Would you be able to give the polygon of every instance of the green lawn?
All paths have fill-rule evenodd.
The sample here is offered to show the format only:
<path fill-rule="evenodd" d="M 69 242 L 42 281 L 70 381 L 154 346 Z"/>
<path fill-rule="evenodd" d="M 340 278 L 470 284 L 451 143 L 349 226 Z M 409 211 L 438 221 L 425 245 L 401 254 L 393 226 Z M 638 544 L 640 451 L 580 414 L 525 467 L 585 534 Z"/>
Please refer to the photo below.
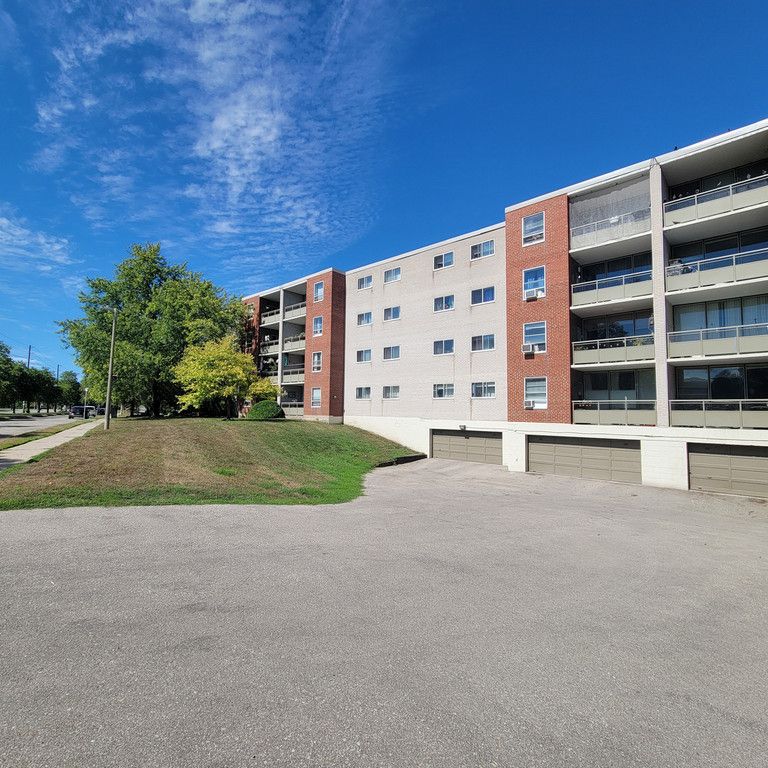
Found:
<path fill-rule="evenodd" d="M 69 506 L 229 503 L 304 504 L 336 503 L 351 500 L 361 493 L 364 474 L 377 465 L 415 452 L 375 435 L 351 427 L 299 421 L 259 422 L 245 420 L 226 422 L 221 420 L 195 418 L 159 420 L 114 420 L 110 431 L 96 430 L 55 449 L 34 462 L 0 471 L 0 510 Z"/>

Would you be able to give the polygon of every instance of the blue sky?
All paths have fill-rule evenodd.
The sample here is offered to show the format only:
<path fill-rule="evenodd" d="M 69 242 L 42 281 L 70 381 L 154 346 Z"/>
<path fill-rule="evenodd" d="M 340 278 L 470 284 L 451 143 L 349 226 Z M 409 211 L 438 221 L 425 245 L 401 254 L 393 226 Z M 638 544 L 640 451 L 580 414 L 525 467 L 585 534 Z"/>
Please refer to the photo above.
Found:
<path fill-rule="evenodd" d="M 433 2 L 390 0 L 341 0 L 325 3 L 302 0 L 136 0 L 126 3 L 91 0 L 0 0 L 0 337 L 21 358 L 30 344 L 38 365 L 72 367 L 72 356 L 55 333 L 55 321 L 78 315 L 76 296 L 85 276 L 108 275 L 133 242 L 160 241 L 170 260 L 185 261 L 231 292 L 243 295 L 327 266 L 349 268 L 500 221 L 506 205 L 768 116 L 767 6 L 761 1 L 587 2 Z"/>

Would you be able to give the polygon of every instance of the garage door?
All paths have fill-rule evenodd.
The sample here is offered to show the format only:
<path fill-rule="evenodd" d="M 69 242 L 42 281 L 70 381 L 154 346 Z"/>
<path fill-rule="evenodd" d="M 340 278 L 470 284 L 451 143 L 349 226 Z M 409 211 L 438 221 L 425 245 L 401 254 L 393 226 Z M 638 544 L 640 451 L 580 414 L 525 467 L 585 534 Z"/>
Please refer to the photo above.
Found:
<path fill-rule="evenodd" d="M 640 441 L 585 439 L 558 437 L 528 436 L 528 471 L 533 472 L 632 483 L 641 483 Z"/>
<path fill-rule="evenodd" d="M 700 490 L 768 497 L 768 448 L 719 445 L 688 444 L 689 483 L 691 490 Z"/>
<path fill-rule="evenodd" d="M 484 432 L 452 430 L 432 430 L 432 458 L 440 458 L 502 465 L 502 435 L 498 432 Z"/>

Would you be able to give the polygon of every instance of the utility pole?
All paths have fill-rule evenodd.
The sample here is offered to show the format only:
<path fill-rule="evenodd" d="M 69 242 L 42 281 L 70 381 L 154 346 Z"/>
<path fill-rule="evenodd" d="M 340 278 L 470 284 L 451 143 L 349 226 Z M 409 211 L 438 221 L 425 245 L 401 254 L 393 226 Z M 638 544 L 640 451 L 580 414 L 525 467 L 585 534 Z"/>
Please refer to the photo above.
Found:
<path fill-rule="evenodd" d="M 28 348 L 28 353 L 27 366 L 28 370 L 30 368 L 31 360 L 31 347 L 32 349 L 31 343 Z"/>
<path fill-rule="evenodd" d="M 113 370 L 113 365 L 116 330 L 117 308 L 113 308 L 111 339 L 106 396 L 106 401 L 104 425 L 104 431 L 108 430 L 110 426 L 111 412 L 111 393 Z"/>

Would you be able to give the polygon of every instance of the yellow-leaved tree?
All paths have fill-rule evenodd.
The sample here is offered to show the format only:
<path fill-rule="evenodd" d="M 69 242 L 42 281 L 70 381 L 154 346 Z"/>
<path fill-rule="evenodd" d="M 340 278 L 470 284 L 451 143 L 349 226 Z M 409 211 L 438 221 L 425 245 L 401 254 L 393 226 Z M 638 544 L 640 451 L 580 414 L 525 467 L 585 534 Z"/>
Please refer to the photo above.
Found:
<path fill-rule="evenodd" d="M 174 368 L 174 377 L 184 390 L 179 400 L 182 407 L 201 408 L 204 404 L 217 405 L 225 403 L 227 418 L 231 418 L 233 404 L 237 406 L 246 398 L 255 396 L 261 399 L 276 398 L 279 392 L 278 388 L 265 379 L 258 377 L 252 356 L 238 351 L 234 337 L 226 337 L 218 341 L 211 341 L 199 346 L 188 347 L 181 360 Z"/>

